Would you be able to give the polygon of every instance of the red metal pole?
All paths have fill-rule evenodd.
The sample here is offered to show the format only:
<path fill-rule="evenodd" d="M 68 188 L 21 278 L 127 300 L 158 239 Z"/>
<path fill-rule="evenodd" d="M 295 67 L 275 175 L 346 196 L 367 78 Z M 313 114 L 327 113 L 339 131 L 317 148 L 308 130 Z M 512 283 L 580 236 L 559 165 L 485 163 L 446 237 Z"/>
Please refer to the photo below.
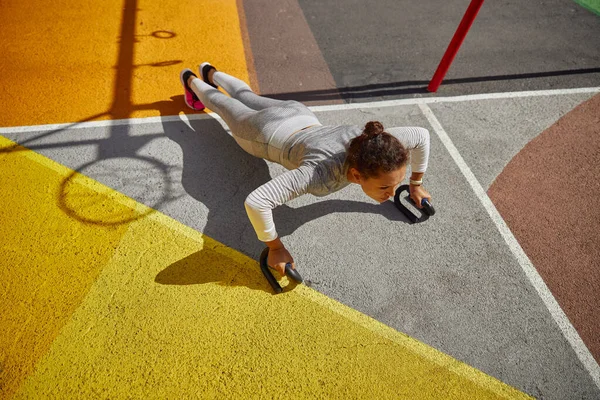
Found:
<path fill-rule="evenodd" d="M 428 86 L 428 91 L 432 92 L 436 92 L 456 55 L 477 15 L 484 1 L 485 0 L 472 0 L 461 21 L 433 77 Z"/>

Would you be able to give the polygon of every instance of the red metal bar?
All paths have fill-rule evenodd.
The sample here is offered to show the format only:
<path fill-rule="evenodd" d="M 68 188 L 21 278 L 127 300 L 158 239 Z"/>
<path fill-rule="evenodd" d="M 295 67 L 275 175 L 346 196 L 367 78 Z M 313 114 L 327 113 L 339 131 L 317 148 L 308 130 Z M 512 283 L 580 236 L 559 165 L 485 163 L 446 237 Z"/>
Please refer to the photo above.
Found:
<path fill-rule="evenodd" d="M 463 17 L 433 77 L 428 86 L 428 91 L 432 92 L 436 92 L 456 55 L 476 17 L 484 1 L 485 0 L 472 0 Z"/>

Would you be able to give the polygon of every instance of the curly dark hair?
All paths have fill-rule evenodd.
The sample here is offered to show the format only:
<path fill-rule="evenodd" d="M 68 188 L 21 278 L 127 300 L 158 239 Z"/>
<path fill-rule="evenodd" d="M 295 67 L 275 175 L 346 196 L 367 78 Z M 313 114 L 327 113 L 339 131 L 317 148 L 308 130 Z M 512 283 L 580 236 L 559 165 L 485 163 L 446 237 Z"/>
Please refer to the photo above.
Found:
<path fill-rule="evenodd" d="M 355 168 L 363 177 L 367 178 L 376 177 L 383 173 L 391 172 L 400 168 L 406 164 L 408 157 L 408 152 L 396 137 L 384 131 L 383 125 L 377 121 L 369 121 L 365 126 L 362 134 L 353 139 L 350 143 L 346 159 L 349 166 Z"/>

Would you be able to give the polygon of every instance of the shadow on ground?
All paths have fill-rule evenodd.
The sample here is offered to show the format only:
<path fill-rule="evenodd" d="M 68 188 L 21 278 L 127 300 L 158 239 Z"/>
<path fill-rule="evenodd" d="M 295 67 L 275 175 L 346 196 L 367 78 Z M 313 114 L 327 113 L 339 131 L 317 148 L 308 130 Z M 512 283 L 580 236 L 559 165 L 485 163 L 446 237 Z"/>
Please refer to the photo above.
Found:
<path fill-rule="evenodd" d="M 410 95 L 417 94 L 421 96 L 436 96 L 437 94 L 428 91 L 427 87 L 430 81 L 424 80 L 412 80 L 406 81 L 349 86 L 332 89 L 276 93 L 268 94 L 264 96 L 284 100 L 311 101 L 329 101 L 338 99 L 340 96 L 347 101 L 394 96 Z M 514 74 L 447 79 L 442 82 L 444 86 L 474 83 L 500 82 L 526 80 L 530 80 L 534 79 L 577 75 L 596 74 L 600 74 L 600 68 L 585 68 L 581 69 L 577 69 L 530 73 Z"/>
<path fill-rule="evenodd" d="M 272 178 L 266 161 L 251 155 L 242 150 L 217 120 L 210 118 L 198 120 L 176 122 L 163 120 L 163 129 L 166 136 L 179 145 L 183 154 L 183 166 L 181 178 L 181 184 L 186 193 L 209 210 L 206 215 L 199 215 L 205 222 L 203 234 L 256 260 L 258 274 L 258 256 L 265 246 L 257 238 L 245 211 L 244 202 L 248 194 Z M 334 199 L 321 201 L 295 208 L 285 204 L 274 209 L 274 217 L 280 238 L 291 234 L 303 224 L 332 213 L 378 213 L 391 220 L 408 223 L 407 219 L 397 210 L 391 201 L 381 205 L 364 202 Z M 209 267 L 202 270 L 194 265 L 210 265 L 213 255 L 204 253 L 211 250 L 203 250 L 170 266 L 159 274 L 156 279 L 157 283 L 183 285 L 212 282 L 227 282 L 231 277 L 226 271 Z M 257 289 L 253 283 L 247 282 L 248 287 Z"/>

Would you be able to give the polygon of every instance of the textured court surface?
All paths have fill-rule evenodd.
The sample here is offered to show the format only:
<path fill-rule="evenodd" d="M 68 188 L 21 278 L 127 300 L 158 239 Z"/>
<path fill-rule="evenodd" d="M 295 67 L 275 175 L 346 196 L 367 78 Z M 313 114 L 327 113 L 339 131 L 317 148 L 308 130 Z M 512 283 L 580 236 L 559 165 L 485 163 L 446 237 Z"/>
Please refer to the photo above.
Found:
<path fill-rule="evenodd" d="M 378 1 L 368 8 L 351 2 L 251 1 L 159 2 L 127 0 L 73 5 L 68 0 L 49 6 L 6 1 L 0 5 L 0 47 L 3 51 L 0 99 L 0 211 L 2 243 L 0 247 L 0 392 L 2 398 L 255 398 L 308 397 L 331 398 L 503 398 L 600 399 L 600 303 L 598 181 L 600 158 L 599 17 L 572 2 L 553 1 L 543 7 L 486 4 L 438 97 L 422 91 L 468 1 L 454 1 L 434 11 L 411 3 Z M 419 125 L 431 130 L 432 152 L 426 180 L 438 212 L 428 223 L 410 226 L 391 204 L 373 205 L 356 186 L 325 198 L 301 197 L 275 210 L 278 229 L 310 286 L 289 286 L 283 295 L 273 296 L 255 261 L 262 248 L 246 218 L 242 203 L 247 193 L 284 169 L 244 154 L 214 115 L 185 110 L 177 72 L 207 60 L 250 83 L 259 92 L 310 103 L 323 123 L 361 124 L 375 118 L 386 126 Z M 509 25 L 508 44 L 493 56 L 487 50 L 502 47 L 494 30 Z M 520 44 L 513 35 L 537 38 Z M 402 97 L 401 102 L 373 102 Z"/>

